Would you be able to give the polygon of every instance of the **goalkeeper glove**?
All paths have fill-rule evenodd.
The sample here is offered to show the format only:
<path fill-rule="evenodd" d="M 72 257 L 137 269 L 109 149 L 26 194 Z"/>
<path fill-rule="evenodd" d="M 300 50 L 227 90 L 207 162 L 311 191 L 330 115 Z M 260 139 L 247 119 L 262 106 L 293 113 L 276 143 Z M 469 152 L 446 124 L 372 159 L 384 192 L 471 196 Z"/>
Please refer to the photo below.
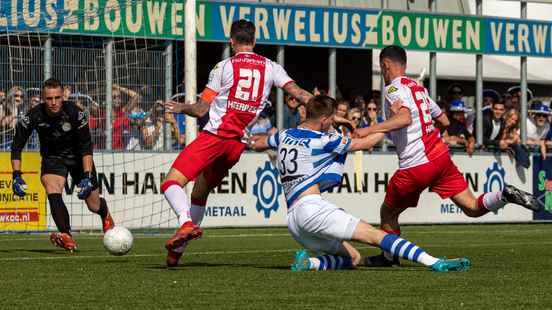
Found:
<path fill-rule="evenodd" d="M 85 172 L 85 176 L 80 182 L 77 187 L 77 195 L 79 199 L 83 200 L 88 198 L 94 187 L 92 181 L 92 176 L 91 172 Z"/>
<path fill-rule="evenodd" d="M 13 193 L 18 196 L 23 198 L 26 194 L 25 190 L 28 188 L 21 175 L 22 175 L 21 171 L 17 170 L 13 171 L 12 178 L 12 185 Z"/>

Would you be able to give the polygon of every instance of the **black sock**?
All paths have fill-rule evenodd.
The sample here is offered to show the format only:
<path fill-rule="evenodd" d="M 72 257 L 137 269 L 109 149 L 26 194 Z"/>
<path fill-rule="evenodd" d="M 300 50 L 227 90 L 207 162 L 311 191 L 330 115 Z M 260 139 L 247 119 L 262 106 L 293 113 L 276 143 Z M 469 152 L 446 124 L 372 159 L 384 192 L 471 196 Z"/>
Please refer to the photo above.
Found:
<path fill-rule="evenodd" d="M 59 232 L 66 233 L 70 234 L 71 229 L 70 224 L 70 220 L 69 216 L 68 211 L 64 203 L 62 198 L 62 194 L 57 193 L 48 195 L 48 200 L 50 204 L 50 208 L 52 216 L 57 227 Z"/>
<path fill-rule="evenodd" d="M 100 206 L 97 212 L 96 213 L 103 219 L 107 216 L 109 211 L 108 210 L 107 203 L 105 199 L 104 198 L 100 198 Z"/>

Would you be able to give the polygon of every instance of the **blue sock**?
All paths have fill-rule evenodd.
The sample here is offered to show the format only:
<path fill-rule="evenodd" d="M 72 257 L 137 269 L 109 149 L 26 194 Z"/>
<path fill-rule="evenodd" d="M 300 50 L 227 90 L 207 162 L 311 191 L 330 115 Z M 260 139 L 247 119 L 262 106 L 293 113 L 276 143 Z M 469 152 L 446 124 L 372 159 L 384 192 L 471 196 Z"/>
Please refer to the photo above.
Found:
<path fill-rule="evenodd" d="M 387 234 L 383 239 L 380 246 L 383 250 L 392 253 L 395 257 L 400 257 L 429 266 L 433 265 L 438 259 L 428 254 L 421 248 L 411 242 L 401 238 L 399 236 L 391 234 Z"/>
<path fill-rule="evenodd" d="M 349 257 L 340 256 L 332 255 L 322 255 L 315 258 L 310 258 L 313 269 L 320 271 L 325 270 L 329 270 L 346 269 L 352 267 L 352 259 Z"/>

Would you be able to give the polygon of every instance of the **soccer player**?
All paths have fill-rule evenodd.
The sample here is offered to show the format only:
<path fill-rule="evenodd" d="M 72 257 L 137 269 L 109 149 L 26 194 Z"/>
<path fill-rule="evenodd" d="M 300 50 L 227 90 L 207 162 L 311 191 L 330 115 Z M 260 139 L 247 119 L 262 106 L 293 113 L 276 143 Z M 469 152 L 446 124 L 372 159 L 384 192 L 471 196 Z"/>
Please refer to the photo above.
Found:
<path fill-rule="evenodd" d="M 400 235 L 399 215 L 408 208 L 416 207 L 421 193 L 428 188 L 440 195 L 442 199 L 450 198 L 468 217 L 480 217 L 491 211 L 495 212 L 510 202 L 534 211 L 540 209 L 533 196 L 507 184 L 502 191 L 485 193 L 476 198 L 468 187 L 467 182 L 452 161 L 448 150 L 434 124 L 434 120 L 446 127 L 450 124 L 448 118 L 428 95 L 427 89 L 405 75 L 407 57 L 404 49 L 397 46 L 388 46 L 380 51 L 380 66 L 386 85 L 384 92 L 386 107 L 393 112 L 391 117 L 383 123 L 376 124 L 370 127 L 357 130 L 354 134 L 360 137 L 375 133 L 390 133 L 399 159 L 399 169 L 392 177 L 387 187 L 386 195 L 380 211 L 381 221 L 381 229 L 391 234 Z M 373 266 L 390 266 L 398 263 L 398 258 L 391 253 L 387 252 L 367 258 L 366 264 Z"/>
<path fill-rule="evenodd" d="M 99 194 L 97 178 L 93 161 L 91 137 L 88 125 L 88 113 L 80 109 L 72 102 L 63 100 L 63 90 L 62 85 L 57 79 L 48 79 L 42 85 L 42 98 L 43 102 L 33 108 L 22 118 L 18 121 L 11 149 L 11 161 L 13 173 L 13 193 L 21 198 L 26 195 L 25 191 L 27 187 L 23 179 L 21 153 L 29 137 L 35 129 L 38 133 L 40 146 L 41 162 L 41 181 L 46 191 L 52 216 L 59 232 L 50 234 L 50 241 L 55 245 L 72 252 L 78 248 L 71 234 L 70 218 L 66 207 L 62 199 L 62 192 L 69 172 L 77 186 L 78 198 L 85 201 L 90 211 L 101 216 L 104 233 L 115 225 L 109 212 L 106 201 Z"/>
<path fill-rule="evenodd" d="M 254 150 L 261 151 L 269 147 L 277 149 L 278 155 L 278 167 L 288 206 L 287 219 L 289 231 L 295 240 L 309 250 L 322 255 L 310 258 L 305 250 L 297 252 L 292 268 L 293 271 L 338 269 L 349 268 L 359 265 L 362 261 L 360 253 L 347 241 L 351 240 L 379 247 L 396 255 L 427 266 L 436 271 L 457 271 L 470 269 L 470 261 L 465 258 L 448 260 L 435 258 L 414 244 L 395 235 L 386 233 L 351 215 L 321 197 L 321 193 L 341 183 L 347 151 L 367 150 L 383 139 L 384 134 L 374 134 L 361 139 L 351 139 L 343 135 L 328 132 L 333 122 L 337 107 L 336 101 L 329 97 L 321 95 L 312 98 L 307 105 L 307 120 L 297 128 L 283 130 L 268 137 L 260 137 L 252 139 L 251 145 Z"/>
<path fill-rule="evenodd" d="M 199 226 L 204 216 L 204 209 L 210 191 L 220 183 L 230 168 L 236 164 L 245 148 L 244 137 L 245 129 L 256 119 L 267 103 L 267 98 L 273 85 L 281 88 L 300 102 L 306 103 L 313 95 L 298 87 L 281 66 L 253 52 L 255 44 L 255 27 L 251 21 L 240 20 L 232 23 L 230 33 L 230 43 L 235 55 L 218 63 L 210 73 L 209 80 L 198 102 L 192 104 L 169 102 L 165 105 L 168 112 L 181 113 L 200 118 L 209 112 L 209 121 L 195 140 L 184 148 L 173 164 L 161 188 L 165 197 L 178 217 L 180 227 L 171 239 L 167 241 L 165 246 L 168 251 L 167 266 L 176 266 L 188 241 L 201 237 L 202 231 Z M 195 180 L 190 203 L 183 188 L 188 182 Z"/>

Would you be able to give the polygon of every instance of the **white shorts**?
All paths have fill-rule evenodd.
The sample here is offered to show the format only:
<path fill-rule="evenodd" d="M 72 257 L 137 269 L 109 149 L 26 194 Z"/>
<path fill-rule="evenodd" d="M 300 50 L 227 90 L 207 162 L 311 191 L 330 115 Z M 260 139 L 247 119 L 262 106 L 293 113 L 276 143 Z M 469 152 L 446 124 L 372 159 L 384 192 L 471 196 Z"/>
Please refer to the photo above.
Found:
<path fill-rule="evenodd" d="M 322 199 L 321 195 L 308 195 L 299 199 L 288 209 L 287 216 L 288 229 L 295 240 L 307 249 L 316 253 L 338 254 L 342 248 L 342 240 L 351 240 L 353 233 L 360 220 L 329 202 Z"/>

